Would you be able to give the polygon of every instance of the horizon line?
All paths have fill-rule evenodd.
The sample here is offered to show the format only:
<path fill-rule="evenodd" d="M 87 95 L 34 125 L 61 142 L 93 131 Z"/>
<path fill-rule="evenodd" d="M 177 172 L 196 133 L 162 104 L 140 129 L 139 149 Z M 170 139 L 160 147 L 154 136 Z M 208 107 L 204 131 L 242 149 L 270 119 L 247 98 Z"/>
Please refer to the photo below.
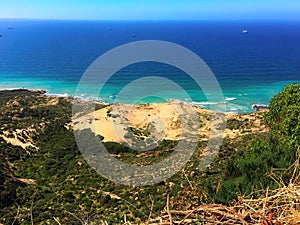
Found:
<path fill-rule="evenodd" d="M 0 18 L 0 20 L 40 20 L 67 21 L 121 21 L 144 22 L 142 21 L 148 22 L 146 21 L 152 22 L 150 21 L 157 22 L 168 22 L 172 21 L 185 22 L 191 22 L 196 21 L 194 22 L 201 21 L 300 21 L 300 18 L 242 18 L 238 19 L 234 18 L 216 18 L 218 19 L 210 18 L 189 19 L 93 19 L 73 18 L 31 18 L 27 17 L 29 18 Z"/>

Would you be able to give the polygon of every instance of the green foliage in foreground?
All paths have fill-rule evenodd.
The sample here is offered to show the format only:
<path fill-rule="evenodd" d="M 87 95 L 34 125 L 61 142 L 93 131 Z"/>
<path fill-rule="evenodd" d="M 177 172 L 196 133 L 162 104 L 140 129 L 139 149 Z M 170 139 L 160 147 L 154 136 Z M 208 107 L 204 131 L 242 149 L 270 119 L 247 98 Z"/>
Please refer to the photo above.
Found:
<path fill-rule="evenodd" d="M 272 136 L 273 140 L 279 143 L 286 142 L 292 146 L 299 146 L 300 142 L 300 88 L 299 84 L 295 83 L 288 86 L 286 86 L 282 93 L 277 94 L 272 100 L 270 106 L 270 111 L 266 114 L 265 119 L 267 123 L 270 127 L 272 131 Z"/>
<path fill-rule="evenodd" d="M 285 173 L 295 160 L 300 141 L 300 87 L 297 83 L 284 87 L 284 90 L 273 98 L 270 105 L 269 110 L 265 115 L 265 121 L 271 130 L 269 136 L 263 139 L 261 138 L 254 140 L 250 146 L 246 150 L 242 149 L 238 151 L 236 157 L 228 161 L 224 173 L 223 189 L 224 188 L 233 192 L 232 197 L 237 197 L 237 193 L 244 194 L 249 194 L 256 190 L 269 188 L 275 188 L 279 185 L 269 176 L 274 176 L 274 173 L 282 172 L 278 174 L 286 184 L 290 181 L 290 173 Z M 225 199 L 227 200 L 228 194 Z"/>
<path fill-rule="evenodd" d="M 274 97 L 270 105 L 270 111 L 266 114 L 265 119 L 271 130 L 270 134 L 248 135 L 233 140 L 225 139 L 218 156 L 210 167 L 203 171 L 197 170 L 202 150 L 206 148 L 206 142 L 199 142 L 198 147 L 190 161 L 183 170 L 161 183 L 145 187 L 127 187 L 114 183 L 99 175 L 86 163 L 78 149 L 74 137 L 73 131 L 66 128 L 66 124 L 70 122 L 71 108 L 71 102 L 67 99 L 60 99 L 56 105 L 50 106 L 45 105 L 49 100 L 43 96 L 23 90 L 11 92 L 0 92 L 0 112 L 2 130 L 9 130 L 22 129 L 29 126 L 36 128 L 36 133 L 32 136 L 40 150 L 29 149 L 25 152 L 22 148 L 13 146 L 0 139 L 0 223 L 7 224 L 26 224 L 56 224 L 54 217 L 62 224 L 80 224 L 84 221 L 90 224 L 99 224 L 99 220 L 104 220 L 111 224 L 122 224 L 125 220 L 133 222 L 147 221 L 149 215 L 156 218 L 165 207 L 167 196 L 170 195 L 170 208 L 181 210 L 194 208 L 204 202 L 211 202 L 228 204 L 240 194 L 247 194 L 255 190 L 267 187 L 275 188 L 276 184 L 268 175 L 275 170 L 285 171 L 293 162 L 299 142 L 299 85 L 294 84 L 289 86 L 281 93 Z M 116 143 L 104 143 L 110 153 L 125 163 L 137 165 L 148 165 L 164 159 L 178 143 L 170 141 L 164 141 L 153 151 L 148 153 L 147 157 L 136 157 L 140 152 L 133 151 L 126 147 Z M 34 179 L 37 183 L 28 185 L 19 181 L 18 178 Z M 289 174 L 282 174 L 283 182 L 289 181 Z M 7 103 L 19 102 L 14 106 L 7 107 Z M 40 126 L 41 122 L 45 124 L 44 128 Z M 100 142 L 104 137 L 98 136 Z M 231 125 L 235 126 L 236 120 Z"/>

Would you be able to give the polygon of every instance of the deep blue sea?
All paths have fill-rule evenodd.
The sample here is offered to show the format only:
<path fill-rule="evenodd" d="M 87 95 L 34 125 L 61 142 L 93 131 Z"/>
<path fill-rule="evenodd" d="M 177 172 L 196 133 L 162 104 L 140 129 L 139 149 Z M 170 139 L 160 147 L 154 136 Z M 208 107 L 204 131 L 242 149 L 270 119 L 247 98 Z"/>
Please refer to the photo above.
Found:
<path fill-rule="evenodd" d="M 172 42 L 181 45 L 197 54 L 210 68 L 216 77 L 223 91 L 228 112 L 248 113 L 252 111 L 251 105 L 256 103 L 263 104 L 268 104 L 271 98 L 287 84 L 300 81 L 300 22 L 258 21 L 245 21 L 241 22 L 227 21 L 177 21 L 159 22 L 107 21 L 92 21 L 0 20 L 0 89 L 24 88 L 33 89 L 44 89 L 50 94 L 67 95 L 72 96 L 76 95 L 76 87 L 81 77 L 92 62 L 106 52 L 120 45 L 135 41 L 148 40 L 159 40 Z M 205 96 L 199 88 L 190 77 L 178 68 L 165 64 L 150 62 L 141 62 L 126 67 L 115 73 L 105 85 L 105 89 L 97 96 L 92 95 L 93 89 L 98 87 L 95 83 L 86 84 L 86 91 L 79 97 L 97 99 L 104 102 L 113 103 L 124 86 L 137 79 L 147 76 L 156 76 L 169 79 L 181 86 L 189 95 L 194 103 L 208 107 L 216 102 L 208 102 Z M 167 101 L 171 99 L 186 100 L 182 93 L 162 88 L 154 89 L 161 91 L 158 95 L 164 98 L 157 98 L 155 93 L 140 101 L 147 102 Z M 136 87 L 136 91 L 140 94 L 149 83 Z M 249 30 L 246 35 L 241 32 L 245 29 Z M 131 100 L 122 99 L 126 102 Z"/>

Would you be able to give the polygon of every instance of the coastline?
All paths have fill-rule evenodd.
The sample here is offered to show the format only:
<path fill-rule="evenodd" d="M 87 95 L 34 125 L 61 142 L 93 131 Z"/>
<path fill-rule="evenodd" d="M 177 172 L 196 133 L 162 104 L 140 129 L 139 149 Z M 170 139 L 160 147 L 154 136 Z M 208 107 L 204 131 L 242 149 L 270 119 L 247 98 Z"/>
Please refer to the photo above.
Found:
<path fill-rule="evenodd" d="M 123 103 L 113 104 L 104 104 L 95 100 L 99 107 L 91 114 L 80 116 L 73 115 L 73 123 L 66 125 L 69 127 L 74 128 L 74 123 L 76 123 L 76 129 L 81 129 L 91 125 L 90 117 L 94 119 L 94 132 L 104 138 L 103 142 L 116 142 L 121 143 L 127 141 L 126 136 L 126 129 L 131 129 L 136 137 L 136 138 L 143 139 L 148 138 L 145 134 L 149 133 L 149 124 L 153 124 L 153 121 L 161 120 L 163 124 L 154 125 L 156 130 L 164 130 L 165 134 L 163 139 L 168 140 L 178 140 L 181 138 L 182 130 L 182 122 L 178 113 L 174 106 L 179 105 L 185 105 L 188 107 L 192 107 L 199 115 L 200 126 L 198 131 L 199 141 L 208 141 L 211 133 L 212 125 L 212 116 L 219 113 L 199 106 L 192 105 L 177 101 L 172 101 L 164 103 L 152 103 L 135 105 L 121 104 Z M 263 133 L 268 131 L 263 122 L 263 115 L 264 111 L 243 114 L 225 113 L 226 124 L 225 135 L 226 138 L 234 138 L 248 134 L 257 133 Z M 54 105 L 58 103 L 58 99 L 63 98 L 72 100 L 78 97 L 70 97 L 47 94 L 44 90 L 15 89 L 7 91 L 23 91 L 40 95 L 46 97 L 48 102 L 46 105 Z M 80 98 L 80 100 L 87 101 L 87 100 Z"/>
<path fill-rule="evenodd" d="M 40 89 L 20 88 L 3 88 L 5 89 L 0 89 L 0 91 L 10 91 L 23 90 L 27 90 L 33 92 L 40 92 L 46 96 L 57 97 L 69 98 L 74 99 L 79 99 L 85 101 L 91 101 L 104 105 L 124 104 L 135 105 L 143 105 L 159 103 L 167 103 L 175 101 L 180 102 L 193 106 L 202 108 L 208 110 L 216 111 L 218 110 L 214 110 L 209 106 L 214 105 L 221 105 L 225 104 L 226 105 L 230 104 L 231 101 L 234 101 L 238 99 L 235 97 L 224 97 L 224 102 L 205 102 L 186 101 L 178 99 L 167 99 L 166 101 L 141 103 L 134 104 L 123 102 L 108 102 L 104 101 L 101 97 L 95 98 L 97 97 L 90 97 L 74 95 L 66 93 L 49 93 L 49 91 L 44 89 Z M 225 106 L 226 110 L 225 112 L 221 111 L 218 111 L 227 114 L 247 114 L 255 112 L 255 110 L 252 110 L 248 112 L 229 111 L 228 112 L 226 107 Z M 257 103 L 253 103 L 255 104 L 259 104 L 259 102 Z M 214 108 L 216 107 L 211 107 Z"/>
<path fill-rule="evenodd" d="M 230 90 L 225 89 L 223 90 L 224 102 L 208 102 L 204 99 L 198 96 L 196 92 L 191 95 L 192 100 L 186 100 L 179 93 L 173 92 L 165 98 L 164 99 L 154 98 L 146 99 L 150 103 L 161 103 L 165 99 L 165 102 L 175 100 L 184 102 L 204 108 L 209 109 L 215 109 L 220 104 L 226 104 L 226 113 L 243 114 L 253 113 L 252 105 L 256 104 L 261 105 L 269 105 L 271 99 L 283 89 L 287 85 L 295 82 L 300 83 L 298 80 L 291 80 L 289 81 L 284 81 L 258 86 L 250 86 L 242 89 L 238 88 Z M 46 95 L 53 96 L 62 97 L 79 98 L 84 100 L 100 102 L 107 105 L 110 104 L 115 104 L 118 98 L 118 94 L 112 94 L 118 92 L 110 87 L 105 92 L 100 95 L 95 97 L 90 93 L 96 93 L 94 90 L 95 86 L 86 85 L 87 93 L 76 95 L 76 83 L 66 83 L 59 81 L 43 81 L 45 82 L 38 81 L 31 83 L 30 78 L 27 82 L 24 81 L 19 84 L 18 82 L 14 82 L 9 85 L 0 85 L 0 90 L 11 90 L 20 89 L 19 87 L 30 90 L 35 90 L 39 89 L 46 90 Z M 121 103 L 130 103 L 131 99 L 122 98 Z M 91 92 L 89 88 L 93 88 Z M 172 96 L 172 99 L 167 97 Z M 142 104 L 146 102 L 141 102 Z M 125 102 L 122 101 L 125 99 Z"/>

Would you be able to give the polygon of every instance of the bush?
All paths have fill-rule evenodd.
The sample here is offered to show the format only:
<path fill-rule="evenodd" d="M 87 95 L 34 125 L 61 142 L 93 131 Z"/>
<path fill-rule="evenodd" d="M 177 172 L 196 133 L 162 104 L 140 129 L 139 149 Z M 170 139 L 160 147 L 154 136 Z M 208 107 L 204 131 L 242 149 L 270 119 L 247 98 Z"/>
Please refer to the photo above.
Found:
<path fill-rule="evenodd" d="M 274 188 L 278 186 L 276 182 L 270 178 L 270 174 L 275 170 L 282 171 L 286 171 L 296 159 L 297 149 L 299 145 L 300 135 L 300 86 L 297 84 L 293 84 L 284 88 L 284 90 L 273 98 L 270 104 L 269 110 L 265 115 L 265 122 L 270 127 L 271 131 L 267 139 L 256 139 L 246 151 L 240 149 L 237 153 L 237 156 L 226 163 L 223 176 L 224 180 L 223 187 L 219 195 L 225 195 L 224 192 L 233 197 L 237 197 L 237 193 L 246 194 L 250 194 L 253 190 L 264 189 L 267 187 Z M 288 183 L 291 175 L 284 173 L 281 174 L 282 181 Z M 220 199 L 228 199 L 228 197 L 220 196 Z M 231 190 L 228 189 L 229 186 Z"/>
<path fill-rule="evenodd" d="M 272 100 L 270 104 L 269 111 L 265 115 L 265 119 L 266 123 L 270 126 L 274 140 L 278 140 L 279 142 L 283 141 L 287 141 L 291 142 L 296 148 L 300 143 L 300 88 L 299 84 L 295 83 L 285 87 L 283 91 L 275 96 Z"/>

